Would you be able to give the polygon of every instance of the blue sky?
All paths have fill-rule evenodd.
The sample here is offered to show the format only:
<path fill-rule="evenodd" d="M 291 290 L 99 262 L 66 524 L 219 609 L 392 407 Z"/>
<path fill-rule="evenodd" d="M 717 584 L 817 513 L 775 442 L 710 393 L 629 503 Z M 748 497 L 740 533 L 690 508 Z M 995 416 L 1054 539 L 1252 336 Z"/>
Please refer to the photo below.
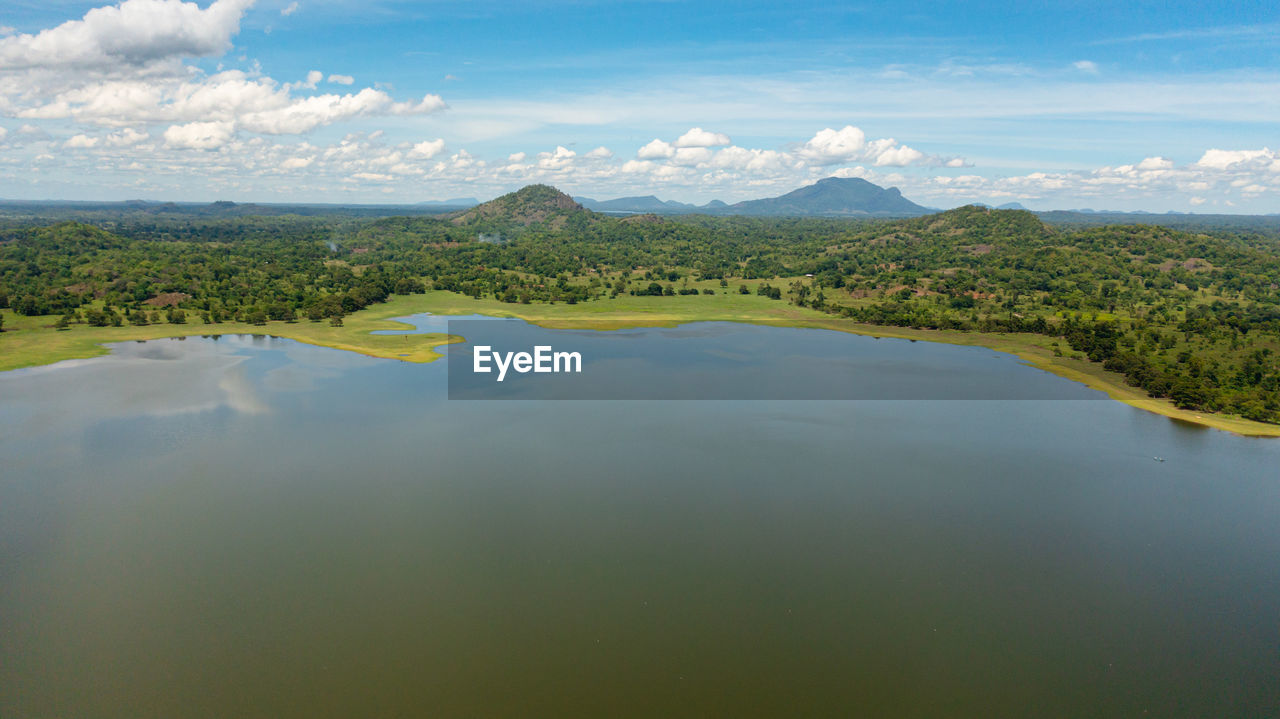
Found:
<path fill-rule="evenodd" d="M 407 202 L 465 196 L 486 198 L 534 181 L 599 198 L 641 193 L 694 202 L 774 195 L 828 175 L 864 177 L 932 206 L 1015 201 L 1037 209 L 1080 207 L 1211 212 L 1280 212 L 1280 12 L 1273 3 L 918 3 L 502 2 L 382 2 L 129 0 L 121 5 L 17 0 L 0 11 L 0 198 Z"/>

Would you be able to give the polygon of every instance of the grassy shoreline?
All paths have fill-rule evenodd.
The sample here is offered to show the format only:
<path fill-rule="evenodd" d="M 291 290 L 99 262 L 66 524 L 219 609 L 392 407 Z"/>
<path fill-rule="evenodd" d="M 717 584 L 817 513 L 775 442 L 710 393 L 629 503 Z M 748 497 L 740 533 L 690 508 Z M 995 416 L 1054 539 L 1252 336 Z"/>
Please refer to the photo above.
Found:
<path fill-rule="evenodd" d="M 1176 420 L 1251 437 L 1280 437 L 1280 427 L 1228 415 L 1179 410 L 1170 400 L 1149 398 L 1145 393 L 1124 383 L 1123 377 L 1086 360 L 1055 355 L 1055 337 L 1032 335 L 926 330 L 860 324 L 757 296 L 727 292 L 687 297 L 621 297 L 575 305 L 509 304 L 492 299 L 478 299 L 436 290 L 423 295 L 395 296 L 390 301 L 347 316 L 341 328 L 313 322 L 271 322 L 261 326 L 241 323 L 130 326 L 100 328 L 77 325 L 62 331 L 52 329 L 53 317 L 19 317 L 6 309 L 0 343 L 0 371 L 108 354 L 106 343 L 167 337 L 236 334 L 266 334 L 382 358 L 423 363 L 442 357 L 434 348 L 459 340 L 444 334 L 372 335 L 371 331 L 403 329 L 406 325 L 391 318 L 427 312 L 439 315 L 484 315 L 518 318 L 551 329 L 618 329 L 630 327 L 671 327 L 696 321 L 728 321 L 832 330 L 864 335 L 982 347 L 1015 355 L 1035 367 L 1096 389 L 1125 404 Z"/>

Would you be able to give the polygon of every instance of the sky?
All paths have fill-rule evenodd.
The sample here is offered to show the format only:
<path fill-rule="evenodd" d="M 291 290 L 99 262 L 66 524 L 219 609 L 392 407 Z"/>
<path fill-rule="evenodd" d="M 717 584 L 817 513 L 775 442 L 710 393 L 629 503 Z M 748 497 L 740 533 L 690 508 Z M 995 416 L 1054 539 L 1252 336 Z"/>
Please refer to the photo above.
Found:
<path fill-rule="evenodd" d="M 930 207 L 1017 202 L 1029 208 L 1245 213 L 1280 213 L 1280 4 L 1272 2 L 913 2 L 707 2 L 296 0 L 125 0 L 117 5 L 61 0 L 0 0 L 0 199 L 405 203 L 466 197 L 485 199 L 537 182 L 596 199 L 649 194 L 685 202 L 730 201 L 777 195 L 828 176 L 863 177 Z"/>

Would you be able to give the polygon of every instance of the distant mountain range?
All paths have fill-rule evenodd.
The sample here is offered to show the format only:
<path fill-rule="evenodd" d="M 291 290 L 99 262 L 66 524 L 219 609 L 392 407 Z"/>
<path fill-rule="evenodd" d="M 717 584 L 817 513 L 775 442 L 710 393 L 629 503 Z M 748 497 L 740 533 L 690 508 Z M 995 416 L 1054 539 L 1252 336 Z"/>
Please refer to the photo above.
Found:
<path fill-rule="evenodd" d="M 652 195 L 642 196 L 626 197 L 603 201 L 585 197 L 574 197 L 573 199 L 588 209 L 599 212 L 625 212 L 629 213 L 666 212 L 689 212 L 706 211 L 707 207 L 672 201 L 664 201 Z M 722 207 L 725 203 L 719 203 Z"/>
<path fill-rule="evenodd" d="M 860 178 L 840 178 L 830 177 L 778 197 L 740 202 L 723 209 L 726 214 L 805 216 L 867 216 L 902 217 L 929 214 L 931 210 L 906 199 L 896 187 L 886 189 Z"/>
<path fill-rule="evenodd" d="M 905 217 L 927 214 L 932 211 L 905 198 L 897 188 L 883 188 L 860 178 L 842 178 L 830 177 L 777 197 L 757 199 L 730 204 L 715 200 L 701 206 L 669 200 L 664 201 L 652 195 L 620 198 L 601 201 L 583 197 L 573 198 L 588 209 L 600 212 L 652 213 L 666 214 L 691 213 L 744 215 Z"/>
<path fill-rule="evenodd" d="M 474 206 L 480 204 L 479 200 L 475 198 L 455 198 L 444 200 L 434 200 L 424 201 L 416 203 L 416 207 L 431 208 L 465 208 Z"/>

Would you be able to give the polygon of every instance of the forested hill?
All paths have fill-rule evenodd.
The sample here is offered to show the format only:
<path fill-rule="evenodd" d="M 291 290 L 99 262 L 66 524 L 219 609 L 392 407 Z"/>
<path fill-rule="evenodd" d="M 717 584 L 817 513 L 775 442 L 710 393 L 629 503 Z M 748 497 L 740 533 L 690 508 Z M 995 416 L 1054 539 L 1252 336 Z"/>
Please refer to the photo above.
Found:
<path fill-rule="evenodd" d="M 434 288 L 510 302 L 606 302 L 634 295 L 665 295 L 673 302 L 699 302 L 705 293 L 749 292 L 871 324 L 967 331 L 1031 332 L 1059 338 L 1062 353 L 1087 357 L 1125 374 L 1131 383 L 1190 408 L 1232 411 L 1254 419 L 1280 423 L 1280 242 L 1270 236 L 1245 232 L 1185 232 L 1147 225 L 1071 228 L 1044 224 L 1031 212 L 970 207 L 904 220 L 701 216 L 617 218 L 590 212 L 552 187 L 534 186 L 452 216 L 377 219 L 253 218 L 114 225 L 111 231 L 77 222 L 0 231 L 0 307 L 61 322 L 118 322 L 333 319 L 395 294 Z"/>
<path fill-rule="evenodd" d="M 492 226 L 498 229 L 509 229 L 514 226 L 545 225 L 552 229 L 562 229 L 569 216 L 591 214 L 583 206 L 566 194 L 549 185 L 531 185 L 470 209 L 452 214 L 448 218 L 453 224 L 471 227 Z"/>

